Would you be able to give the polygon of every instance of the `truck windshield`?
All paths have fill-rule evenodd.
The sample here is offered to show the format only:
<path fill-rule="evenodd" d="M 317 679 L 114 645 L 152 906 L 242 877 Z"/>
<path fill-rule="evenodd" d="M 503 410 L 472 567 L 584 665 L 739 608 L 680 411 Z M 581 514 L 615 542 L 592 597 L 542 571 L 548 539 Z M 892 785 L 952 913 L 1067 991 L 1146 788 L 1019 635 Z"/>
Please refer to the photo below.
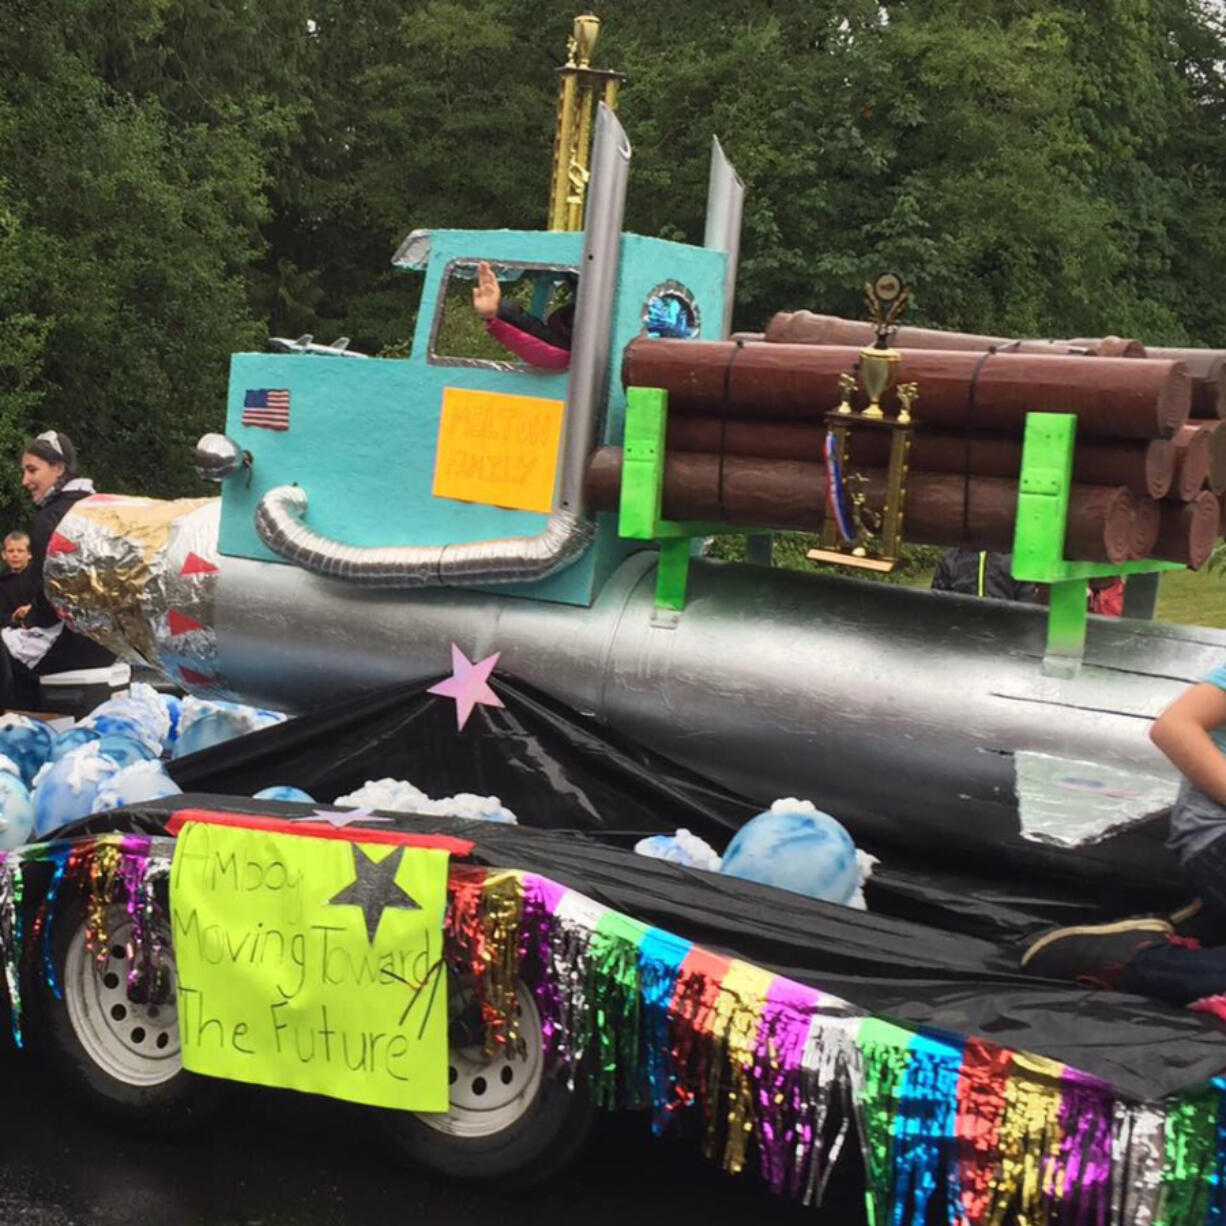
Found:
<path fill-rule="evenodd" d="M 429 358 L 432 363 L 489 366 L 501 369 L 538 370 L 564 370 L 569 363 L 570 327 L 577 284 L 576 270 L 565 267 L 534 267 L 467 260 L 453 262 L 446 270 L 432 330 Z"/>

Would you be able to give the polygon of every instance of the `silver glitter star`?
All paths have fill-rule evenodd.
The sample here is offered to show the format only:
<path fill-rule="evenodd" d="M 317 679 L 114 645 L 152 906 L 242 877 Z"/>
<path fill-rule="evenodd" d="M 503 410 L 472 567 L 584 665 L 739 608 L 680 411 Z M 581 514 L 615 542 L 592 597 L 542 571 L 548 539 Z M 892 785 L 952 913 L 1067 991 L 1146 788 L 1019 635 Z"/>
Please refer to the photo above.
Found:
<path fill-rule="evenodd" d="M 387 823 L 394 820 L 388 817 L 375 815 L 371 810 L 363 808 L 336 810 L 327 811 L 316 809 L 312 814 L 291 820 L 304 821 L 322 820 L 335 828 L 341 828 L 349 825 L 358 820 Z"/>
<path fill-rule="evenodd" d="M 372 945 L 385 907 L 417 911 L 421 906 L 394 880 L 405 849 L 402 845 L 381 861 L 375 863 L 362 845 L 354 844 L 352 848 L 355 876 L 352 882 L 328 901 L 328 905 L 360 907 L 364 915 L 369 940 Z M 395 890 L 408 899 L 405 903 L 390 901 Z"/>

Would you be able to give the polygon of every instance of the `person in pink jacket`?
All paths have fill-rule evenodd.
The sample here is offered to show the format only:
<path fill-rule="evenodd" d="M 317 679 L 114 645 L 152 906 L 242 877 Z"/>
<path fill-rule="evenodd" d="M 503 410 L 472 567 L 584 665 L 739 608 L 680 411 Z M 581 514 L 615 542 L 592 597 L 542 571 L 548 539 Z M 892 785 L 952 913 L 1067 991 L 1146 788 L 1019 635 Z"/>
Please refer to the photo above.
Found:
<path fill-rule="evenodd" d="M 566 369 L 569 365 L 574 304 L 573 299 L 551 313 L 544 323 L 512 303 L 503 300 L 499 283 L 489 263 L 481 260 L 478 265 L 477 283 L 473 291 L 473 308 L 485 324 L 485 331 L 507 349 L 527 363 L 540 369 L 558 371 Z"/>

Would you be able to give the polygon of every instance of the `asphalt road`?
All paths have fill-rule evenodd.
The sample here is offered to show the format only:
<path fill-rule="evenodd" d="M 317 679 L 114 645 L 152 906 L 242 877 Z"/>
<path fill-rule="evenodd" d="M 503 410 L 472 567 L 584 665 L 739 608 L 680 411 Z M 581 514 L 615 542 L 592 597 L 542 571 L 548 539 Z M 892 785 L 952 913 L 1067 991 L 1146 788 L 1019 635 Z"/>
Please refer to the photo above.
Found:
<path fill-rule="evenodd" d="M 842 1191 L 820 1212 L 771 1195 L 755 1174 L 732 1178 L 701 1157 L 692 1139 L 651 1139 L 645 1116 L 627 1115 L 604 1117 L 583 1157 L 549 1184 L 526 1193 L 450 1183 L 395 1158 L 361 1111 L 306 1096 L 237 1087 L 227 1111 L 204 1132 L 188 1138 L 135 1136 L 84 1115 L 70 1095 L 48 1080 L 34 1060 L 0 1053 L 0 1226 L 401 1226 L 415 1222 L 543 1226 L 580 1221 L 585 1226 L 624 1226 L 652 1220 L 662 1223 L 805 1223 L 810 1226 L 850 1226 L 860 1220 L 853 1188 Z"/>

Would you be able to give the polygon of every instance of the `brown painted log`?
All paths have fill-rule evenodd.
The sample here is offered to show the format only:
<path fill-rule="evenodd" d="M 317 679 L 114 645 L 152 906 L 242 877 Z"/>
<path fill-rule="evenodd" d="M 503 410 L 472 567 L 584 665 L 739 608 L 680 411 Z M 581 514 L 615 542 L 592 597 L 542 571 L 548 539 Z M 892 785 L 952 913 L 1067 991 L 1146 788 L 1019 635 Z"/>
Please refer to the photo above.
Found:
<path fill-rule="evenodd" d="M 1002 349 L 1017 353 L 1054 354 L 1077 354 L 1085 356 L 1146 357 L 1146 348 L 1140 341 L 1112 336 L 1086 340 L 1022 339 L 904 326 L 895 330 L 890 341 L 897 348 L 979 351 Z M 865 346 L 874 343 L 876 336 L 874 325 L 866 321 L 851 320 L 802 310 L 794 312 L 779 312 L 770 320 L 763 338 L 773 343 L 800 343 L 830 345 Z"/>
<path fill-rule="evenodd" d="M 1210 490 L 1216 494 L 1226 493 L 1226 422 L 1212 423 L 1213 439 L 1208 483 Z"/>
<path fill-rule="evenodd" d="M 826 507 L 825 466 L 816 462 L 728 456 L 677 452 L 666 457 L 662 509 L 666 518 L 818 532 L 824 520 Z M 957 475 L 911 472 L 906 483 L 904 536 L 917 543 L 1007 551 L 1012 548 L 1017 502 L 1017 482 L 1001 478 L 971 477 L 969 483 Z M 1129 559 L 1135 536 L 1134 500 L 1124 487 L 1075 486 L 1071 495 L 1065 548 L 1068 559 L 1119 562 Z M 594 510 L 613 510 L 619 503 L 622 449 L 602 446 L 594 454 L 588 470 L 587 491 Z M 866 494 L 878 506 L 885 492 L 885 470 L 867 469 Z"/>
<path fill-rule="evenodd" d="M 1157 544 L 1161 526 L 1161 505 L 1157 500 L 1147 497 L 1135 498 L 1133 528 L 1133 535 L 1130 545 L 1130 556 L 1134 561 L 1152 557 Z"/>
<path fill-rule="evenodd" d="M 1119 438 L 1168 437 L 1186 421 L 1190 403 L 1190 382 L 1183 366 L 1169 361 L 903 350 L 898 377 L 919 383 L 918 422 L 929 428 L 966 428 L 1021 433 L 1028 411 L 1070 412 L 1079 418 L 1079 435 Z M 819 421 L 839 400 L 838 377 L 859 361 L 859 349 L 828 346 L 637 339 L 625 348 L 622 372 L 624 385 L 667 388 L 670 413 Z M 892 391 L 883 398 L 883 406 L 892 413 L 898 403 Z"/>
<path fill-rule="evenodd" d="M 1199 569 L 1210 556 L 1220 529 L 1222 510 L 1218 498 L 1206 489 L 1189 502 L 1176 504 L 1166 503 L 1161 506 L 1161 526 L 1153 557 L 1182 563 L 1194 570 Z"/>
<path fill-rule="evenodd" d="M 1185 362 L 1192 382 L 1191 416 L 1199 418 L 1226 418 L 1226 350 L 1185 347 L 1147 347 L 1139 341 L 1112 336 L 1044 340 L 1011 338 L 919 328 L 903 327 L 895 331 L 891 343 L 900 348 L 982 351 L 994 348 L 1013 352 L 1083 354 L 1104 357 L 1144 357 Z M 871 323 L 802 311 L 776 313 L 763 334 L 750 334 L 774 343 L 797 343 L 864 346 L 873 343 L 876 334 Z"/>
<path fill-rule="evenodd" d="M 1189 502 L 1205 487 L 1209 478 L 1212 460 L 1213 428 L 1209 425 L 1188 423 L 1179 430 L 1173 441 L 1176 457 L 1175 477 L 1170 496 L 1184 502 Z"/>
<path fill-rule="evenodd" d="M 1185 347 L 1147 347 L 1148 357 L 1158 359 L 1182 361 L 1187 368 L 1193 385 L 1191 417 L 1215 419 L 1226 417 L 1226 350 Z M 1092 346 L 1107 338 L 1077 338 L 1072 344 Z"/>
<path fill-rule="evenodd" d="M 1071 560 L 1104 557 L 1115 564 L 1133 557 L 1133 547 L 1136 540 L 1136 500 L 1124 487 L 1080 486 L 1070 492 L 1064 556 Z"/>
<path fill-rule="evenodd" d="M 1179 361 L 1186 367 L 1192 380 L 1193 388 L 1191 415 L 1196 418 L 1217 419 L 1226 417 L 1226 350 L 1190 348 L 1151 348 L 1146 350 L 1151 358 Z"/>
<path fill-rule="evenodd" d="M 791 421 L 751 421 L 679 415 L 669 418 L 666 447 L 671 451 L 720 453 L 783 459 L 820 459 L 826 431 L 824 425 Z M 1170 492 L 1176 457 L 1172 443 L 1166 440 L 1089 440 L 1079 443 L 1074 452 L 1074 480 L 1081 484 L 1124 485 L 1139 497 L 1163 498 Z M 1011 435 L 928 430 L 922 427 L 914 432 L 910 457 L 912 468 L 936 472 L 970 473 L 982 476 L 1017 477 L 1021 467 L 1022 440 Z M 856 464 L 884 467 L 888 461 L 889 439 L 883 431 L 858 431 L 852 435 L 852 460 Z M 1222 431 L 1223 468 L 1226 472 L 1226 431 Z"/>

